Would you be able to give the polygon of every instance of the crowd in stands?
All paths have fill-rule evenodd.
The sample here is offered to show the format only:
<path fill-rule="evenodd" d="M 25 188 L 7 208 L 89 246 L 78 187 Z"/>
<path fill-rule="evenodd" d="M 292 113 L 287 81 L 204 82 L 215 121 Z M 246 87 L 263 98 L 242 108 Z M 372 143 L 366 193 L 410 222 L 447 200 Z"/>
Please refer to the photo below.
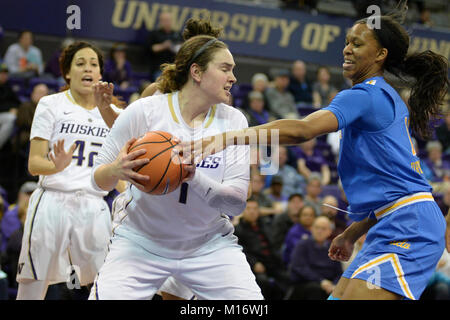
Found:
<path fill-rule="evenodd" d="M 348 264 L 331 261 L 328 257 L 329 242 L 344 230 L 351 222 L 341 210 L 346 210 L 347 204 L 337 173 L 339 136 L 329 134 L 296 146 L 272 148 L 269 153 L 278 157 L 279 172 L 274 175 L 261 175 L 259 150 L 252 150 L 251 183 L 252 192 L 244 212 L 234 220 L 235 232 L 266 299 L 326 299 Z M 0 182 L 1 189 L 0 206 L 0 258 L 0 292 L 5 285 L 9 290 L 9 296 L 0 294 L 0 298 L 13 299 L 17 285 L 15 275 L 22 231 L 29 197 L 36 186 L 37 178 L 30 175 L 27 168 L 30 129 L 35 109 L 41 97 L 59 91 L 63 84 L 57 61 L 62 48 L 58 49 L 47 62 L 43 61 L 39 48 L 34 45 L 32 31 L 23 31 L 16 42 L 8 48 L 0 64 Z M 343 80 L 338 87 L 330 82 L 330 73 L 325 66 L 318 68 L 314 79 L 308 79 L 305 61 L 293 61 L 291 70 L 275 69 L 269 74 L 255 73 L 250 83 L 238 83 L 232 88 L 233 106 L 243 111 L 251 127 L 282 118 L 299 119 L 327 105 L 339 91 L 351 87 Z M 429 143 L 416 138 L 416 148 L 425 176 L 434 186 L 434 195 L 445 215 L 450 206 L 450 108 L 448 100 L 443 109 L 444 118 L 437 122 L 434 137 Z M 158 68 L 154 68 L 148 77 L 137 76 L 127 59 L 127 46 L 121 42 L 113 45 L 105 63 L 103 79 L 114 83 L 116 92 L 129 103 L 137 99 L 144 88 L 158 77 Z M 153 61 L 158 64 L 171 59 L 181 39 L 172 32 L 166 17 L 161 16 L 163 28 L 152 34 Z M 445 252 L 436 272 L 424 296 L 431 299 L 449 299 L 450 278 L 450 259 Z M 68 45 L 74 39 L 64 39 L 62 46 Z M 359 250 L 363 242 L 363 237 L 354 248 Z M 315 1 L 303 1 L 313 6 Z"/>

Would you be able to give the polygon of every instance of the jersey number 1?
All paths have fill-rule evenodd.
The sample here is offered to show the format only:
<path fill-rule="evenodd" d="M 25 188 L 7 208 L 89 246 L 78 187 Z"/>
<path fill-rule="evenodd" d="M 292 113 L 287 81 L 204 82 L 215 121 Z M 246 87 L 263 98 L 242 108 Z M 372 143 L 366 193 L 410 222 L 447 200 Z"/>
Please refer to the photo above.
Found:
<path fill-rule="evenodd" d="M 181 203 L 186 204 L 187 200 L 187 196 L 188 188 L 189 185 L 185 182 L 181 184 L 180 194 L 179 201 Z"/>

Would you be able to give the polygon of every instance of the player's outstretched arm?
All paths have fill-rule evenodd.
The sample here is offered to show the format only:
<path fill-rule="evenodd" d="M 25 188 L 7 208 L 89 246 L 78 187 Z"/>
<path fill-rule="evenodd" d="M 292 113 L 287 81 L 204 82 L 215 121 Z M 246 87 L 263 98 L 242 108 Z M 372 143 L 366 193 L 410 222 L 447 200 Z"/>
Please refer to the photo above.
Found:
<path fill-rule="evenodd" d="M 109 128 L 111 128 L 115 121 L 118 115 L 110 106 L 112 101 L 114 86 L 112 83 L 104 82 L 100 81 L 92 85 L 94 92 L 95 101 L 103 119 Z"/>
<path fill-rule="evenodd" d="M 191 142 L 183 142 L 172 152 L 177 153 L 182 152 L 184 159 L 189 158 L 193 161 L 197 162 L 212 154 L 216 153 L 232 145 L 255 145 L 266 144 L 295 145 L 311 139 L 320 135 L 336 131 L 338 128 L 338 122 L 336 117 L 332 112 L 325 110 L 320 110 L 311 114 L 302 120 L 286 119 L 277 120 L 261 125 L 240 130 L 227 132 L 214 136 Z"/>
<path fill-rule="evenodd" d="M 49 175 L 57 173 L 65 169 L 71 162 L 73 153 L 76 147 L 74 143 L 66 153 L 64 148 L 64 140 L 59 140 L 53 147 L 53 152 L 49 154 L 50 160 L 47 158 L 49 147 L 49 141 L 41 138 L 33 138 L 30 143 L 30 150 L 28 164 L 28 169 L 31 175 L 35 176 L 38 175 Z"/>

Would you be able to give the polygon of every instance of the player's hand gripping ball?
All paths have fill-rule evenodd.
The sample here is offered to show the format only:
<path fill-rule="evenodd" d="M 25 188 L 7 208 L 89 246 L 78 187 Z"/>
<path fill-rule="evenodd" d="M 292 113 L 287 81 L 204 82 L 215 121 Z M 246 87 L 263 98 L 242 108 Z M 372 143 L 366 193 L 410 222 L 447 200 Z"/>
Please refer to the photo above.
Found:
<path fill-rule="evenodd" d="M 135 158 L 140 159 L 148 158 L 149 162 L 145 165 L 132 169 L 137 173 L 148 176 L 150 180 L 144 181 L 137 181 L 144 186 L 146 192 L 153 195 L 165 195 L 175 190 L 181 183 L 188 173 L 185 169 L 180 156 L 172 153 L 172 148 L 178 144 L 172 141 L 174 137 L 169 133 L 162 131 L 150 131 L 138 139 L 130 146 L 128 153 L 142 149 L 146 150 L 145 154 Z"/>

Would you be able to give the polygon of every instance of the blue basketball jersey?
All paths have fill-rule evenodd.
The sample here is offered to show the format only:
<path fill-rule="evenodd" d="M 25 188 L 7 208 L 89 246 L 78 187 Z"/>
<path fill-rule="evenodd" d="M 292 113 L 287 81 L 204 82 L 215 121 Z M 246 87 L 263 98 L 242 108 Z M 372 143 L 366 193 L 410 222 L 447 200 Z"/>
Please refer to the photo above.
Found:
<path fill-rule="evenodd" d="M 431 192 L 431 187 L 426 180 L 420 167 L 419 160 L 412 142 L 409 126 L 409 112 L 407 107 L 396 91 L 381 77 L 374 77 L 339 93 L 327 108 L 323 108 L 334 113 L 337 118 L 341 132 L 340 152 L 338 166 L 338 172 L 349 203 L 350 218 L 357 221 L 364 219 L 376 209 L 401 197 L 418 192 Z"/>

